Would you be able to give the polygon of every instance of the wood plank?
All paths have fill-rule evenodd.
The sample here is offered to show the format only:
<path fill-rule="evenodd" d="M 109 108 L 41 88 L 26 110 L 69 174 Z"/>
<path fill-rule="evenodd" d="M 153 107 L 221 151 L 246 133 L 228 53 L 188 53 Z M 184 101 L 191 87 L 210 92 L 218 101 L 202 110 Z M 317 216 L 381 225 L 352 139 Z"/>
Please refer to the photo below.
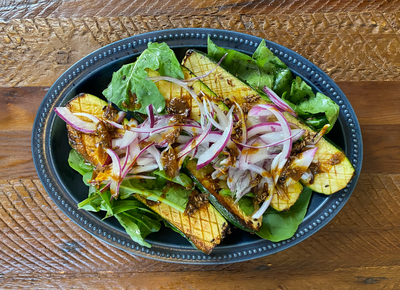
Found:
<path fill-rule="evenodd" d="M 17 1 L 0 3 L 0 15 L 3 19 L 32 18 L 40 17 L 55 18 L 61 17 L 104 16 L 127 16 L 135 14 L 148 15 L 157 15 L 157 16 L 174 14 L 178 11 L 182 15 L 190 16 L 199 14 L 228 15 L 234 12 L 244 14 L 256 13 L 260 15 L 268 15 L 276 13 L 278 11 L 282 14 L 304 14 L 320 12 L 331 13 L 346 11 L 347 12 L 367 12 L 379 10 L 382 12 L 390 12 L 399 8 L 399 4 L 395 1 L 389 3 L 382 0 L 378 0 L 370 1 L 366 0 L 350 1 L 342 0 L 336 1 L 332 0 L 324 1 L 298 1 L 292 0 L 286 1 L 270 0 L 267 5 L 261 1 L 233 0 L 223 2 L 217 1 L 194 1 L 190 2 L 181 0 L 173 1 L 152 1 L 148 0 L 140 1 L 120 1 L 112 3 L 105 0 L 96 1 L 92 0 L 82 1 L 65 1 L 43 0 L 32 2 L 28 0 L 21 0 Z"/>
<path fill-rule="evenodd" d="M 398 275 L 400 268 L 396 266 L 384 267 L 370 267 L 340 268 L 333 271 L 321 271 L 317 270 L 311 274 L 298 274 L 283 270 L 279 271 L 271 267 L 265 266 L 258 269 L 244 269 L 239 272 L 226 271 L 210 272 L 177 272 L 141 273 L 135 274 L 129 273 L 115 273 L 111 271 L 96 273 L 85 273 L 42 275 L 31 275 L 5 276 L 2 285 L 3 289 L 27 288 L 44 289 L 149 289 L 181 290 L 185 289 L 208 290 L 219 289 L 217 290 L 244 289 L 248 290 L 269 289 L 287 290 L 296 289 L 334 289 L 347 290 L 370 289 L 397 289 L 400 285 L 400 279 Z"/>
<path fill-rule="evenodd" d="M 204 266 L 171 264 L 142 258 L 136 258 L 129 254 L 106 244 L 96 239 L 69 220 L 51 200 L 38 180 L 13 180 L 0 182 L 0 267 L 0 271 L 8 276 L 27 275 L 36 281 L 35 272 L 46 273 L 58 279 L 67 281 L 66 276 L 58 275 L 62 271 L 74 281 L 78 273 L 91 273 L 86 276 L 91 279 L 93 273 L 118 274 L 129 273 L 134 276 L 139 273 L 152 272 L 157 274 L 161 272 L 226 271 L 237 273 L 244 270 L 251 271 L 267 270 L 272 274 L 301 276 L 311 273 L 324 273 L 342 271 L 361 267 L 381 269 L 398 265 L 400 254 L 397 247 L 400 243 L 400 214 L 397 209 L 400 205 L 400 174 L 362 174 L 359 182 L 352 196 L 344 208 L 328 225 L 306 240 L 286 250 L 273 255 L 241 263 L 222 265 L 210 265 Z M 367 279 L 383 275 L 364 274 L 359 274 Z"/>
<path fill-rule="evenodd" d="M 71 5 L 70 13 L 78 13 L 72 17 L 42 17 L 47 13 L 32 12 L 39 17 L 25 19 L 23 13 L 31 13 L 29 9 L 23 10 L 17 19 L 3 20 L 0 24 L 0 63 L 2 67 L 0 74 L 0 86 L 49 86 L 70 66 L 89 53 L 112 42 L 134 35 L 156 30 L 186 27 L 200 27 L 220 29 L 227 29 L 259 36 L 281 44 L 299 53 L 313 62 L 326 72 L 336 81 L 400 81 L 400 59 L 399 54 L 400 40 L 398 36 L 399 19 L 395 9 L 399 4 L 386 4 L 387 12 L 379 11 L 381 1 L 375 1 L 368 7 L 359 11 L 367 2 L 362 0 L 358 5 L 341 3 L 347 8 L 340 12 L 341 4 L 326 12 L 318 12 L 318 0 L 304 6 L 305 11 L 316 9 L 309 13 L 294 13 L 291 7 L 301 10 L 299 1 L 290 4 L 281 4 L 290 8 L 287 12 L 275 0 L 276 10 L 272 9 L 270 15 L 258 14 L 264 9 L 269 9 L 267 5 L 258 6 L 256 2 L 247 2 L 242 5 L 232 3 L 221 8 L 211 3 L 222 13 L 202 13 L 194 11 L 195 15 L 180 14 L 184 9 L 177 9 L 172 1 L 158 9 L 170 8 L 178 14 L 149 15 L 136 10 L 128 15 L 116 15 L 104 17 L 105 11 L 111 11 L 114 6 L 110 4 L 94 14 L 99 16 L 80 15 L 84 9 L 75 9 L 78 2 L 65 2 L 61 5 Z M 51 2 L 43 1 L 42 5 L 60 5 L 58 1 Z M 87 6 L 102 7 L 89 0 Z M 152 11 L 158 5 L 142 6 Z M 30 70 L 35 66 L 35 74 Z M 68 10 L 59 9 L 64 12 Z"/>

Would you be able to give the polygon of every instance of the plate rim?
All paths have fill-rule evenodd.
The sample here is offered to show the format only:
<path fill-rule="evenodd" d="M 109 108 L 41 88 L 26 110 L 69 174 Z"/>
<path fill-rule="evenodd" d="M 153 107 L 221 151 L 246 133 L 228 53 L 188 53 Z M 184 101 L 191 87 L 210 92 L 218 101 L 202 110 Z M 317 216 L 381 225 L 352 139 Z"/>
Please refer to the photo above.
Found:
<path fill-rule="evenodd" d="M 55 117 L 53 110 L 55 103 L 63 101 L 69 88 L 82 78 L 102 67 L 106 63 L 111 62 L 123 57 L 123 53 L 130 49 L 139 54 L 146 46 L 148 42 L 163 41 L 174 43 L 173 47 L 180 47 L 186 42 L 201 40 L 206 42 L 208 34 L 217 43 L 223 43 L 225 47 L 233 48 L 250 53 L 255 50 L 262 38 L 247 34 L 233 31 L 207 28 L 176 28 L 178 29 L 159 30 L 133 36 L 109 44 L 87 55 L 74 64 L 61 75 L 50 88 L 43 99 L 36 115 L 32 131 L 31 147 L 34 164 L 43 186 L 55 204 L 75 223 L 93 236 L 111 245 L 136 255 L 156 260 L 176 263 L 191 264 L 225 264 L 245 261 L 273 254 L 293 246 L 311 236 L 326 225 L 343 207 L 353 192 L 361 172 L 363 152 L 361 129 L 355 113 L 348 99 L 334 81 L 318 67 L 306 58 L 286 47 L 265 39 L 267 45 L 290 69 L 311 82 L 322 92 L 333 99 L 340 107 L 340 119 L 345 121 L 348 126 L 342 127 L 344 131 L 348 130 L 349 140 L 345 140 L 345 148 L 352 152 L 345 152 L 355 169 L 355 175 L 346 188 L 330 196 L 329 208 L 317 209 L 320 213 L 319 217 L 302 223 L 294 236 L 287 240 L 276 243 L 261 239 L 244 246 L 232 246 L 216 247 L 211 255 L 205 255 L 198 250 L 184 247 L 171 247 L 160 245 L 154 246 L 150 249 L 138 245 L 131 240 L 127 234 L 122 234 L 117 230 L 98 221 L 89 212 L 81 211 L 77 212 L 76 202 L 71 202 L 72 197 L 66 196 L 55 172 L 53 163 L 49 158 L 51 144 L 45 146 L 53 129 L 49 125 L 53 124 Z M 102 227 L 106 227 L 106 234 L 104 234 Z M 191 46 L 187 42 L 184 47 Z"/>

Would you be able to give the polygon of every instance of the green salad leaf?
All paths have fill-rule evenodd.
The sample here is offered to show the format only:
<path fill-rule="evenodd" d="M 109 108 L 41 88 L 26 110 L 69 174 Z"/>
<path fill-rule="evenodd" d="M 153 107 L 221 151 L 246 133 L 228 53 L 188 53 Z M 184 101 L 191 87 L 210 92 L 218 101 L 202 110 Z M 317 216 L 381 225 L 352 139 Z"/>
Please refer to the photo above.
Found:
<path fill-rule="evenodd" d="M 238 202 L 239 208 L 247 215 L 251 215 L 254 211 L 254 205 L 252 200 L 250 197 L 244 196 Z"/>
<path fill-rule="evenodd" d="M 179 173 L 179 175 L 172 178 L 169 177 L 164 170 L 157 170 L 152 173 L 154 174 L 161 177 L 166 180 L 168 180 L 181 185 L 187 189 L 192 189 L 194 186 L 192 179 L 190 177 L 183 173 Z"/>
<path fill-rule="evenodd" d="M 149 200 L 162 202 L 180 211 L 180 212 L 184 212 L 186 207 L 191 190 L 188 190 L 178 184 L 174 186 L 170 187 L 164 186 L 160 188 L 156 186 L 156 183 L 152 183 L 150 186 L 146 186 L 146 182 L 142 182 L 137 179 L 129 179 L 122 182 L 119 193 L 121 199 L 127 198 L 133 194 L 138 194 L 144 197 Z"/>
<path fill-rule="evenodd" d="M 283 62 L 268 49 L 264 40 L 262 40 L 252 57 L 234 50 L 219 47 L 208 38 L 208 55 L 218 61 L 226 54 L 226 58 L 222 61 L 222 65 L 230 72 L 246 82 L 251 86 L 259 90 L 266 86 L 270 88 L 287 102 L 305 122 L 309 126 L 316 130 L 320 130 L 325 125 L 329 123 L 330 125 L 327 132 L 331 130 L 337 119 L 339 112 L 339 108 L 337 104 L 328 97 L 318 92 L 315 95 L 311 87 L 298 76 L 294 80 L 290 70 Z"/>
<path fill-rule="evenodd" d="M 262 40 L 254 53 L 252 57 L 256 62 L 258 67 L 262 68 L 266 72 L 271 74 L 274 76 L 274 80 L 273 84 L 269 86 L 267 83 L 261 84 L 263 85 L 258 87 L 261 89 L 265 86 L 269 87 L 280 96 L 290 91 L 290 85 L 293 78 L 290 69 L 276 56 L 268 49 L 266 45 L 265 40 Z"/>
<path fill-rule="evenodd" d="M 134 210 L 128 210 L 130 211 L 125 211 L 121 213 L 116 214 L 115 216 L 120 223 L 125 229 L 132 239 L 133 240 L 143 246 L 151 248 L 151 244 L 147 243 L 144 238 L 151 233 L 158 232 L 161 227 L 160 219 L 156 220 L 142 212 L 132 211 Z"/>
<path fill-rule="evenodd" d="M 89 186 L 89 191 L 88 198 L 79 203 L 78 206 L 79 209 L 83 209 L 88 211 L 99 212 L 101 209 L 102 211 L 102 204 L 103 200 L 99 194 L 98 193 L 95 187 L 91 186 Z"/>
<path fill-rule="evenodd" d="M 329 123 L 330 125 L 327 131 L 328 132 L 332 129 L 339 115 L 339 107 L 333 100 L 319 92 L 315 95 L 310 87 L 300 78 L 298 76 L 292 83 L 290 96 L 284 95 L 283 98 L 296 112 L 305 122 L 308 125 L 316 130 L 320 130 L 325 125 Z"/>
<path fill-rule="evenodd" d="M 134 63 L 128 64 L 121 67 L 118 71 L 114 72 L 111 82 L 103 92 L 108 101 L 114 103 L 121 109 L 125 111 L 133 111 L 146 114 L 146 107 L 152 103 L 157 113 L 162 113 L 165 108 L 165 100 L 153 81 L 145 79 L 148 77 L 146 69 L 158 71 L 160 75 L 183 79 L 184 77 L 181 67 L 174 53 L 166 43 L 149 43 L 147 49 L 143 51 Z"/>
<path fill-rule="evenodd" d="M 247 215 L 251 215 L 254 211 L 254 205 L 252 199 L 252 198 L 256 198 L 255 197 L 254 193 L 250 192 L 247 194 L 238 201 L 239 208 Z M 232 196 L 232 194 L 230 190 L 228 189 L 221 189 L 219 192 L 220 195 L 225 196 Z"/>
<path fill-rule="evenodd" d="M 208 50 L 207 52 L 209 56 L 218 61 L 226 54 L 227 54 L 223 61 L 222 60 L 222 65 L 227 68 L 230 72 L 249 83 L 253 87 L 262 89 L 265 86 L 272 87 L 274 83 L 274 74 L 270 71 L 268 67 L 265 69 L 257 64 L 257 61 L 251 57 L 235 50 L 218 47 L 218 46 L 214 44 L 210 38 L 208 38 Z"/>
<path fill-rule="evenodd" d="M 85 160 L 76 150 L 72 149 L 69 154 L 68 161 L 70 167 L 78 172 L 82 175 L 84 175 L 90 172 L 93 172 L 94 166 L 85 161 Z"/>
<path fill-rule="evenodd" d="M 134 241 L 144 246 L 151 247 L 144 239 L 147 235 L 153 232 L 157 232 L 161 226 L 160 222 L 162 217 L 150 210 L 142 203 L 132 197 L 130 193 L 121 196 L 124 198 L 116 200 L 112 199 L 110 190 L 106 190 L 102 192 L 95 187 L 86 182 L 85 182 L 89 187 L 88 197 L 77 205 L 79 209 L 95 212 L 105 211 L 106 213 L 104 218 L 115 217 L 125 229 L 132 239 Z M 71 150 L 68 159 L 70 166 L 77 171 L 83 176 L 83 180 L 90 179 L 93 173 L 93 166 L 87 164 L 81 155 L 74 150 Z M 166 179 L 164 183 L 155 181 L 151 182 L 153 183 L 148 182 L 148 186 L 161 186 L 165 185 Z"/>
<path fill-rule="evenodd" d="M 312 193 L 312 190 L 306 187 L 305 187 L 299 197 L 295 204 L 287 211 L 281 212 L 275 210 L 271 207 L 269 207 L 263 216 L 262 226 L 259 232 L 256 232 L 257 235 L 263 238 L 274 242 L 278 242 L 292 237 L 305 217 Z"/>

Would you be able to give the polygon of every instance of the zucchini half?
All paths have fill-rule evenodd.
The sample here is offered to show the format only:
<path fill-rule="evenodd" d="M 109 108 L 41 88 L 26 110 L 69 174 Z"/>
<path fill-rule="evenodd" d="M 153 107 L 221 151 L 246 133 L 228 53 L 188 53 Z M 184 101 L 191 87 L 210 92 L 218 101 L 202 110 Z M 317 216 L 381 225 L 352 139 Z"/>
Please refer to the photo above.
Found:
<path fill-rule="evenodd" d="M 206 182 L 204 170 L 196 171 L 196 165 L 192 166 L 194 161 L 185 166 L 189 174 L 197 183 L 198 187 L 207 194 L 209 195 L 209 200 L 228 221 L 237 227 L 250 232 L 258 231 L 261 226 L 262 218 L 255 220 L 251 220 L 251 215 L 247 216 L 239 207 L 238 205 L 234 203 L 234 199 L 228 196 L 219 195 L 217 191 L 212 189 L 210 181 Z M 181 98 L 190 100 L 191 112 L 190 117 L 199 122 L 201 114 L 196 102 L 192 98 L 188 92 L 179 85 L 166 81 L 160 81 L 156 83 L 159 90 L 166 100 L 167 106 L 170 101 L 175 98 Z M 229 111 L 228 107 L 224 103 L 222 98 L 218 96 L 207 86 L 202 81 L 196 80 L 190 83 L 190 85 L 197 95 L 205 95 L 208 99 L 216 104 L 224 111 Z M 196 76 L 192 72 L 185 67 L 181 67 L 184 73 L 185 79 L 190 79 Z M 159 76 L 158 72 L 152 71 L 148 71 L 149 76 Z M 258 205 L 254 207 L 258 210 Z"/>
<path fill-rule="evenodd" d="M 355 171 L 349 160 L 342 151 L 327 141 L 323 137 L 318 144 L 318 149 L 313 160 L 318 167 L 315 173 L 313 183 L 311 184 L 305 180 L 301 180 L 301 183 L 315 191 L 323 194 L 329 195 L 342 189 L 347 185 L 352 178 Z M 234 76 L 227 71 L 223 67 L 219 66 L 210 74 L 202 80 L 214 93 L 224 99 L 236 101 L 246 112 L 254 106 L 259 104 L 272 103 L 265 94 L 257 91 Z M 190 70 L 196 75 L 204 75 L 216 66 L 216 62 L 203 53 L 193 50 L 188 50 L 182 64 Z M 313 130 L 291 115 L 285 112 L 284 114 L 287 120 L 312 133 Z"/>
<path fill-rule="evenodd" d="M 146 198 L 136 194 L 134 196 L 172 225 L 197 248 L 207 254 L 208 254 L 222 241 L 229 229 L 228 223 L 211 204 L 204 205 L 191 216 L 181 212 L 163 203 L 157 204 L 146 202 Z M 69 139 L 71 146 L 89 162 L 96 165 L 99 164 L 99 153 L 95 144 L 100 140 L 98 136 L 94 134 L 88 134 L 79 132 L 67 125 Z M 104 116 L 103 108 L 109 104 L 95 96 L 88 94 L 80 94 L 66 105 L 72 113 L 88 113 L 100 118 Z M 85 117 L 79 117 L 88 121 Z"/>

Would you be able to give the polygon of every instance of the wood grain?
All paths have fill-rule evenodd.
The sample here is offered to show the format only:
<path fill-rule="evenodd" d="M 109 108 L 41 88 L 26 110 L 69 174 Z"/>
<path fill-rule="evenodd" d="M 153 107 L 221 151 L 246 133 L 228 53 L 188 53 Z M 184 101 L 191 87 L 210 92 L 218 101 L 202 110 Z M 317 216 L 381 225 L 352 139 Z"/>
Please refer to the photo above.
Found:
<path fill-rule="evenodd" d="M 42 0 L 10 0 L 0 2 L 0 162 L 0 289 L 258 289 L 400 289 L 400 166 L 399 96 L 400 86 L 400 2 L 383 0 L 284 0 L 260 0 L 134 1 L 88 0 L 84 1 Z M 273 255 L 237 264 L 204 266 L 171 264 L 137 257 L 97 240 L 66 217 L 44 191 L 33 166 L 30 145 L 33 121 L 37 110 L 49 86 L 68 68 L 85 55 L 112 42 L 134 35 L 156 30 L 183 27 L 200 27 L 233 30 L 269 39 L 294 50 L 318 65 L 336 81 L 349 99 L 361 124 L 364 146 L 364 159 L 362 173 L 354 193 L 340 213 L 326 226 L 314 235 L 298 245 Z"/>
<path fill-rule="evenodd" d="M 280 286 L 284 289 L 298 289 L 304 287 L 316 289 L 326 286 L 330 289 L 354 289 L 371 284 L 381 287 L 398 285 L 400 279 L 397 274 L 400 259 L 399 238 L 400 214 L 397 210 L 400 205 L 400 174 L 362 174 L 359 182 L 350 200 L 337 216 L 325 227 L 317 233 L 300 244 L 271 256 L 237 264 L 201 266 L 172 264 L 134 257 L 127 253 L 100 242 L 71 222 L 49 198 L 38 180 L 8 181 L 0 180 L 0 256 L 2 277 L 0 287 L 5 290 L 9 287 L 32 287 L 39 289 L 66 287 L 81 287 L 77 289 L 105 289 L 104 281 L 113 281 L 111 289 L 187 289 L 191 287 L 198 289 L 228 289 L 229 281 L 234 281 L 238 289 L 244 289 L 249 282 L 255 288 L 265 282 L 273 289 Z M 310 282 L 308 273 L 314 273 L 315 277 L 327 277 Z M 207 277 L 206 281 L 199 283 L 200 277 Z"/>
<path fill-rule="evenodd" d="M 0 86 L 49 86 L 70 66 L 89 53 L 112 42 L 134 35 L 156 30 L 186 27 L 201 27 L 232 30 L 246 33 L 265 38 L 283 45 L 299 53 L 313 62 L 326 72 L 336 81 L 400 81 L 399 29 L 400 25 L 397 11 L 389 9 L 386 13 L 378 9 L 380 1 L 371 6 L 377 9 L 350 9 L 358 5 L 347 5 L 345 10 L 338 9 L 344 4 L 339 5 L 334 12 L 318 12 L 318 8 L 312 12 L 291 14 L 281 7 L 271 10 L 267 17 L 262 11 L 269 5 L 259 5 L 253 2 L 225 5 L 226 9 L 218 9 L 218 13 L 197 14 L 189 16 L 185 14 L 170 14 L 156 15 L 140 14 L 140 9 L 132 14 L 108 16 L 90 16 L 96 12 L 86 14 L 79 10 L 70 9 L 80 15 L 71 17 L 44 17 L 39 13 L 32 18 L 13 18 L 0 22 L 0 63 L 2 67 L 0 74 Z M 175 5 L 172 1 L 166 6 L 178 12 Z M 314 3 L 306 5 L 305 11 L 311 10 L 316 1 L 310 1 Z M 301 1 L 295 1 L 292 9 L 296 9 Z M 32 74 L 31 69 L 34 65 L 36 73 Z M 46 3 L 50 5 L 58 5 L 57 2 Z M 278 5 L 278 1 L 273 1 L 273 6 Z M 77 5 L 72 2 L 63 5 Z"/>
<path fill-rule="evenodd" d="M 254 13 L 266 16 L 276 14 L 276 12 L 283 14 L 287 14 L 332 13 L 344 11 L 349 12 L 369 12 L 374 11 L 387 12 L 391 12 L 399 9 L 400 5 L 397 1 L 369 0 L 359 0 L 351 1 L 341 0 L 337 1 L 331 0 L 325 1 L 307 0 L 303 1 L 289 0 L 285 1 L 273 0 L 250 1 L 246 0 L 208 1 L 185 1 L 181 0 L 173 1 L 152 1 L 148 0 L 140 1 L 123 1 L 113 2 L 105 0 L 69 1 L 40 0 L 34 2 L 27 0 L 15 0 L 0 2 L 0 17 L 6 20 L 11 19 L 34 18 L 38 17 L 53 18 L 61 17 L 66 18 L 80 17 L 83 15 L 90 17 L 95 16 L 103 16 L 107 17 L 120 16 L 142 15 L 146 16 L 151 15 L 155 16 L 177 14 L 184 15 L 188 17 L 195 15 L 229 15 L 235 12 L 242 14 Z"/>

